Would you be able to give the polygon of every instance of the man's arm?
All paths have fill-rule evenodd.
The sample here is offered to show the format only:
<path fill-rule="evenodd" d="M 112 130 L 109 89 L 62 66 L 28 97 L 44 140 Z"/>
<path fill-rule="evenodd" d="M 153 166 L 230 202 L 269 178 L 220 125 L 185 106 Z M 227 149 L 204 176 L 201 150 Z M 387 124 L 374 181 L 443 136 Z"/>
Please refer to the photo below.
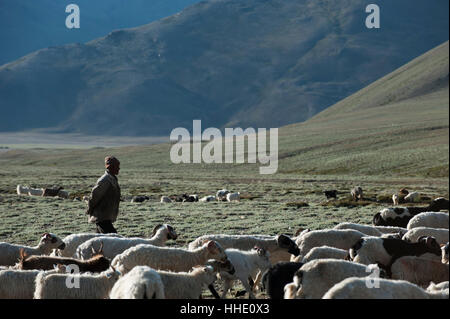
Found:
<path fill-rule="evenodd" d="M 97 184 L 92 190 L 91 197 L 89 200 L 88 205 L 87 214 L 90 215 L 94 209 L 103 197 L 108 189 L 110 185 L 109 181 L 106 179 L 101 179 Z"/>

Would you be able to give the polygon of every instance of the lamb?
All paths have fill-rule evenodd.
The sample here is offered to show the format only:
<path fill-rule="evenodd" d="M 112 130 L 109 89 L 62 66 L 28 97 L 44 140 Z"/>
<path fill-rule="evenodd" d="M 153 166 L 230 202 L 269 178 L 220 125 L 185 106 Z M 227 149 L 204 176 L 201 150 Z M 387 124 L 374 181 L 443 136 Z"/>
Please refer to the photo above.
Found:
<path fill-rule="evenodd" d="M 162 196 L 160 202 L 163 203 L 170 203 L 173 201 L 167 196 Z"/>
<path fill-rule="evenodd" d="M 224 282 L 224 286 L 221 298 L 225 298 L 227 293 L 232 286 L 234 280 L 238 280 L 241 282 L 245 289 L 249 294 L 249 298 L 254 299 L 253 288 L 249 283 L 249 279 L 253 280 L 257 276 L 259 272 L 263 272 L 271 266 L 269 258 L 269 253 L 264 249 L 256 247 L 249 251 L 244 251 L 231 248 L 225 250 L 226 255 L 233 265 L 236 271 L 233 275 L 223 272 L 220 273 L 220 277 Z"/>
<path fill-rule="evenodd" d="M 116 256 L 131 247 L 141 244 L 146 244 L 158 246 L 162 246 L 167 240 L 171 239 L 176 240 L 178 236 L 172 226 L 166 224 L 162 225 L 157 225 L 153 230 L 152 236 L 150 239 L 136 238 L 124 238 L 107 236 L 109 237 L 98 237 L 90 239 L 79 246 L 76 251 L 75 257 L 79 259 L 90 259 L 93 255 L 93 250 L 98 251 L 101 244 L 104 243 L 104 256 L 112 260 Z"/>
<path fill-rule="evenodd" d="M 449 208 L 449 201 L 443 197 L 434 199 L 427 207 L 404 207 L 386 208 L 375 214 L 372 221 L 373 225 L 378 226 L 394 226 L 406 228 L 408 223 L 414 216 L 424 212 L 438 212 L 441 210 Z"/>
<path fill-rule="evenodd" d="M 203 202 L 208 202 L 215 201 L 216 199 L 216 197 L 212 195 L 210 195 L 208 196 L 203 197 L 198 201 Z"/>
<path fill-rule="evenodd" d="M 65 268 L 60 267 L 44 272 L 37 270 L 23 270 L 9 269 L 0 271 L 0 299 L 32 299 L 35 291 L 35 280 L 38 274 L 43 273 L 48 274 L 59 273 L 65 271 Z"/>
<path fill-rule="evenodd" d="M 90 233 L 77 233 L 66 236 L 63 240 L 65 246 L 64 250 L 57 250 L 55 255 L 63 257 L 74 257 L 78 246 L 92 238 L 104 237 L 108 236 L 121 238 L 124 237 L 115 233 L 106 234 Z"/>
<path fill-rule="evenodd" d="M 323 297 L 323 299 L 449 299 L 449 293 L 448 289 L 444 291 L 430 292 L 427 291 L 414 284 L 401 280 L 378 279 L 377 283 L 379 287 L 371 289 L 367 287 L 367 281 L 363 278 L 352 277 L 346 279 L 332 287 Z"/>
<path fill-rule="evenodd" d="M 419 227 L 440 228 L 445 229 L 449 229 L 449 213 L 431 212 L 426 212 L 417 215 L 412 218 L 409 222 L 407 226 L 408 230 Z"/>
<path fill-rule="evenodd" d="M 0 265 L 8 266 L 12 266 L 16 264 L 19 260 L 20 256 L 20 251 L 22 248 L 27 255 L 49 255 L 53 249 L 59 249 L 63 250 L 65 246 L 63 242 L 60 238 L 53 234 L 48 233 L 44 233 L 36 247 L 31 247 L 20 245 L 0 242 Z"/>
<path fill-rule="evenodd" d="M 49 270 L 53 269 L 54 265 L 76 265 L 80 272 L 101 272 L 107 270 L 110 266 L 110 260 L 104 257 L 102 253 L 102 246 L 100 251 L 91 258 L 85 261 L 72 258 L 62 257 L 38 256 L 26 256 L 22 248 L 20 255 L 20 260 L 16 268 L 23 270 L 31 270 L 35 269 L 42 270 Z"/>
<path fill-rule="evenodd" d="M 315 247 L 313 248 L 303 257 L 302 262 L 305 263 L 317 259 L 346 259 L 348 255 L 348 251 L 346 250 L 336 248 L 327 246 L 322 246 L 320 247 Z"/>
<path fill-rule="evenodd" d="M 147 266 L 136 266 L 131 271 L 120 278 L 118 280 L 114 285 L 109 295 L 110 299 L 165 299 L 164 289 L 164 285 L 157 271 Z"/>
<path fill-rule="evenodd" d="M 294 274 L 294 287 L 298 288 L 295 294 L 297 298 L 308 299 L 319 299 L 333 286 L 343 280 L 350 277 L 366 277 L 370 276 L 372 278 L 383 275 L 382 270 L 376 265 L 371 265 L 367 266 L 343 260 L 329 259 L 318 259 L 305 264 Z"/>
<path fill-rule="evenodd" d="M 418 228 L 413 228 L 408 231 L 403 237 L 402 239 L 405 241 L 410 242 L 417 242 L 418 239 L 423 236 L 430 236 L 434 237 L 439 244 L 444 244 L 448 242 L 449 240 L 449 231 L 448 229 L 444 229 L 424 227 L 416 227 Z"/>
<path fill-rule="evenodd" d="M 423 237 L 419 238 L 417 243 L 409 243 L 399 239 L 395 239 L 371 237 L 366 237 L 360 239 L 349 251 L 351 259 L 355 262 L 367 265 L 374 263 L 380 263 L 390 269 L 391 265 L 399 258 L 405 256 L 420 256 L 429 253 L 432 255 L 441 256 L 441 250 L 439 245 L 433 237 Z"/>
<path fill-rule="evenodd" d="M 360 199 L 362 200 L 363 198 L 363 189 L 359 186 L 355 187 L 351 190 L 352 199 L 355 201 L 356 201 Z"/>
<path fill-rule="evenodd" d="M 447 264 L 449 264 L 449 243 L 446 244 L 441 247 L 441 259 L 442 263 Z"/>
<path fill-rule="evenodd" d="M 236 192 L 238 193 L 228 193 L 226 196 L 227 201 L 229 202 L 236 201 L 240 201 L 240 192 Z"/>
<path fill-rule="evenodd" d="M 267 250 L 270 254 L 271 263 L 274 264 L 280 261 L 289 261 L 291 254 L 295 256 L 299 256 L 299 249 L 294 241 L 286 235 L 282 234 L 278 236 L 256 235 L 235 235 L 213 234 L 211 235 L 205 235 L 196 239 L 188 245 L 188 249 L 192 250 L 201 246 L 206 241 L 213 240 L 219 243 L 224 249 L 233 248 L 241 250 L 250 250 L 256 246 Z"/>
<path fill-rule="evenodd" d="M 305 256 L 313 247 L 328 246 L 346 250 L 350 249 L 353 245 L 357 243 L 360 239 L 366 235 L 362 232 L 350 229 L 345 230 L 333 229 L 325 229 L 323 230 L 317 230 L 308 232 L 299 237 L 296 242 L 300 250 L 300 255 Z"/>
<path fill-rule="evenodd" d="M 221 189 L 223 190 L 218 190 L 216 194 L 216 197 L 218 201 L 225 201 L 226 199 L 227 194 L 231 192 L 225 189 Z"/>
<path fill-rule="evenodd" d="M 303 266 L 304 263 L 296 262 L 282 262 L 278 263 L 267 270 L 264 274 L 262 278 L 263 287 L 267 292 L 271 300 L 272 299 L 283 299 L 284 295 L 284 287 L 288 284 L 292 282 L 294 275 L 299 268 Z"/>
<path fill-rule="evenodd" d="M 43 273 L 38 274 L 36 278 L 36 289 L 34 295 L 34 299 L 107 299 L 112 288 L 121 275 L 118 271 L 111 267 L 111 268 L 101 273 L 97 274 L 83 273 L 85 274 L 53 274 L 47 275 Z M 74 285 L 69 287 L 66 283 L 71 283 Z"/>
<path fill-rule="evenodd" d="M 433 260 L 412 256 L 406 256 L 396 260 L 391 267 L 391 278 L 394 279 L 405 280 L 422 287 L 428 287 L 431 282 L 438 282 L 438 283 L 449 280 L 449 264 L 444 264 L 440 261 Z"/>
<path fill-rule="evenodd" d="M 188 250 L 183 248 L 163 247 L 159 247 L 151 245 L 141 244 L 130 248 L 126 250 L 121 254 L 117 255 L 112 261 L 112 266 L 116 267 L 120 272 L 125 273 L 129 272 L 134 267 L 140 265 L 145 265 L 155 269 L 159 269 L 179 272 L 188 271 L 192 268 L 199 265 L 204 265 L 210 259 L 215 259 L 226 263 L 227 257 L 221 245 L 213 241 L 209 241 L 202 246 L 194 250 Z"/>

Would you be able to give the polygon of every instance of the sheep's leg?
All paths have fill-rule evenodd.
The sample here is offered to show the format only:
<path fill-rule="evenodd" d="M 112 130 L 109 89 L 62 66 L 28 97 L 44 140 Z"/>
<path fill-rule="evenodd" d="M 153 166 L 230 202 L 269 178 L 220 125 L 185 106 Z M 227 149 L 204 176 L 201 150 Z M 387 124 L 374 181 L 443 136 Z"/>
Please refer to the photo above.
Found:
<path fill-rule="evenodd" d="M 224 286 L 223 290 L 224 289 L 221 296 L 221 299 L 225 299 L 228 292 L 232 285 L 231 281 L 227 280 L 224 280 Z"/>
<path fill-rule="evenodd" d="M 249 299 L 256 299 L 251 287 L 247 280 L 242 280 L 240 277 L 240 280 L 246 290 L 249 294 Z"/>
<path fill-rule="evenodd" d="M 253 284 L 252 291 L 255 291 L 255 289 L 258 285 L 258 289 L 260 287 L 260 283 L 262 276 L 262 272 L 261 270 L 259 271 L 258 272 Z"/>
<path fill-rule="evenodd" d="M 214 284 L 212 284 L 208 286 L 209 289 L 211 293 L 216 299 L 220 299 L 220 297 L 215 289 Z"/>

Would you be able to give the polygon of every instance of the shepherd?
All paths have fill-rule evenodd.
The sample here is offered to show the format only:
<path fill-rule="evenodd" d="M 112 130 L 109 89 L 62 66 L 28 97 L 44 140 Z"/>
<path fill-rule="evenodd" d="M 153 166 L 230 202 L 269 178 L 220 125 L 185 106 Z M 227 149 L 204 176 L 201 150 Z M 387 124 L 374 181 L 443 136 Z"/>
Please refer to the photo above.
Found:
<path fill-rule="evenodd" d="M 88 202 L 88 208 L 85 214 L 89 215 L 89 223 L 95 223 L 97 228 L 97 233 L 117 233 L 117 232 L 113 225 L 117 218 L 119 211 L 119 206 L 121 194 L 117 176 L 120 170 L 120 162 L 115 156 L 107 156 L 105 159 L 105 165 L 106 171 L 97 181 L 95 186 L 93 187 L 90 198 Z"/>

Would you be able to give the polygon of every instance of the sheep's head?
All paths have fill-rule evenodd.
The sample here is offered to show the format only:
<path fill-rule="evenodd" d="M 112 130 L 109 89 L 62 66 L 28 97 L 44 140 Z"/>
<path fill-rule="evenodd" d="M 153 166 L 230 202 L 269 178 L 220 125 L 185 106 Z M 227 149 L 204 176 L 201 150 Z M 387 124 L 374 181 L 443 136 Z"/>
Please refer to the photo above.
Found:
<path fill-rule="evenodd" d="M 257 252 L 257 254 L 261 259 L 263 263 L 260 266 L 261 269 L 269 268 L 271 266 L 270 257 L 270 253 L 266 250 L 264 248 L 260 248 L 256 246 L 252 249 Z"/>
<path fill-rule="evenodd" d="M 376 226 L 388 226 L 385 220 L 382 218 L 381 213 L 382 212 L 378 212 L 378 213 L 374 215 L 372 222 L 373 225 Z"/>
<path fill-rule="evenodd" d="M 428 252 L 441 256 L 442 254 L 441 248 L 434 237 L 428 236 L 421 236 L 418 240 L 418 241 L 416 242 L 421 243 L 426 246 Z"/>
<path fill-rule="evenodd" d="M 213 259 L 225 262 L 228 260 L 227 256 L 224 250 L 218 242 L 214 241 L 209 241 L 204 244 L 209 254 Z"/>
<path fill-rule="evenodd" d="M 208 263 L 207 261 L 206 266 L 212 266 L 215 272 L 226 272 L 232 275 L 235 273 L 235 269 L 232 263 L 228 260 L 224 262 L 223 262 L 216 260 L 208 260 Z"/>
<path fill-rule="evenodd" d="M 289 253 L 295 256 L 297 256 L 300 254 L 300 250 L 296 243 L 286 235 L 282 234 L 277 237 L 277 243 L 279 247 L 287 250 L 288 252 Z"/>
<path fill-rule="evenodd" d="M 171 226 L 167 224 L 159 224 L 155 226 L 152 232 L 151 237 L 153 237 L 159 232 L 164 232 L 167 239 L 168 240 L 172 239 L 175 240 L 176 240 L 178 236 L 174 228 Z"/>
<path fill-rule="evenodd" d="M 102 273 L 110 280 L 117 281 L 117 280 L 122 274 L 111 265 L 107 270 Z"/>
<path fill-rule="evenodd" d="M 57 249 L 64 250 L 65 246 L 66 246 L 64 242 L 57 236 L 53 234 L 49 233 L 44 233 L 41 237 L 38 247 L 44 248 L 45 246 L 45 250 L 52 251 L 50 250 Z"/>

